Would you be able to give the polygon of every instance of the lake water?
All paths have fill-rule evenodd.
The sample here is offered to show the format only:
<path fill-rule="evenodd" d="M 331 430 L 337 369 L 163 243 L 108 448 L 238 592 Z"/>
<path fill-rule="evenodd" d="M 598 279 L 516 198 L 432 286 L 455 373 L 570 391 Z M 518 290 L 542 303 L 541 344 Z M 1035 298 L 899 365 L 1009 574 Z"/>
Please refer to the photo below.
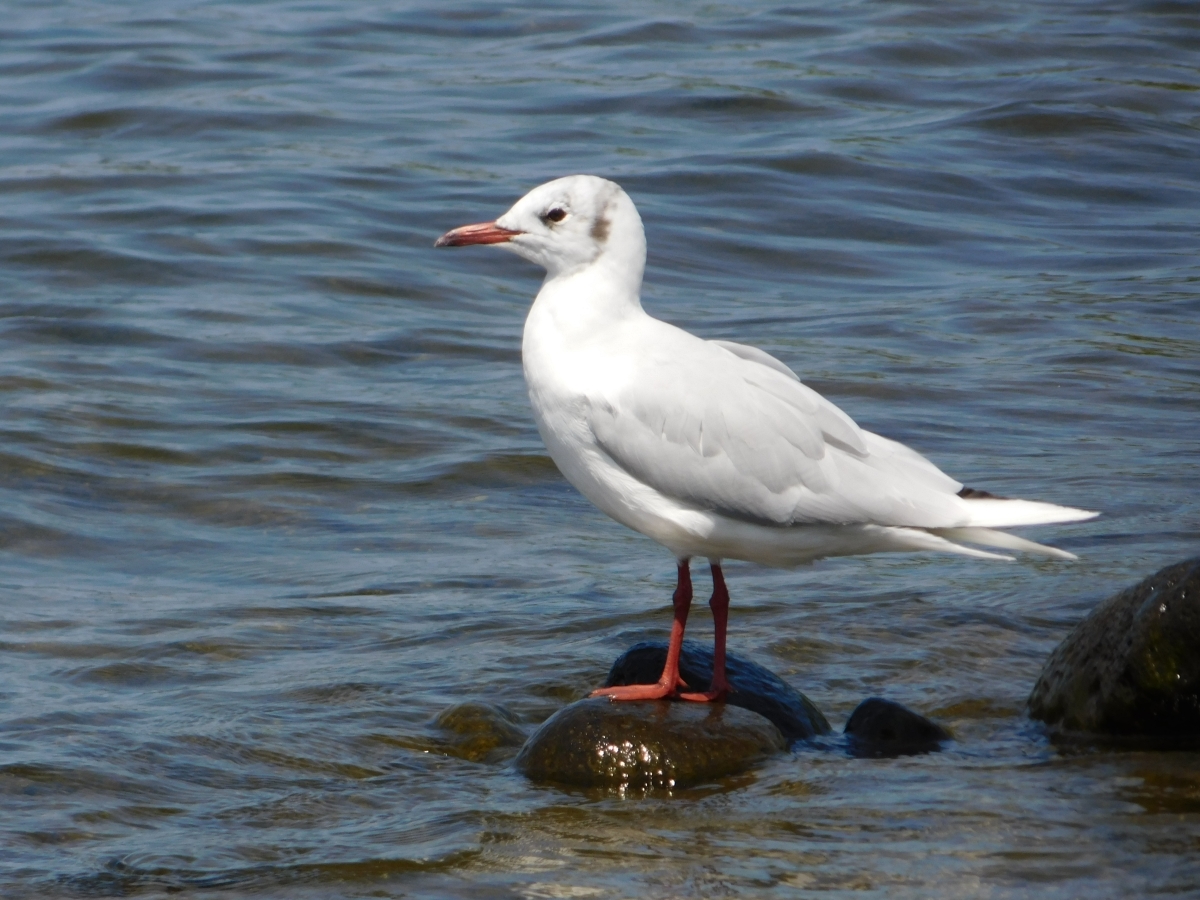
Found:
<path fill-rule="evenodd" d="M 1056 747 L 1022 709 L 1044 658 L 1073 624 L 1104 597 L 1200 547 L 1200 12 L 1189 2 L 554 3 L 180 2 L 13 2 L 0 25 L 0 752 L 0 893 L 12 897 L 1097 897 L 1200 894 L 1200 754 Z M 801 748 L 742 776 L 668 795 L 618 796 L 531 785 L 498 756 L 442 753 L 435 716 L 461 701 L 500 704 L 528 730 L 596 685 L 628 644 L 667 635 L 674 568 L 666 552 L 592 510 L 547 460 L 529 413 L 518 357 L 522 320 L 541 273 L 515 257 L 485 249 L 432 251 L 444 229 L 493 217 L 536 183 L 575 171 L 617 179 L 637 202 L 649 233 L 646 308 L 693 331 L 764 346 L 869 428 L 915 446 L 969 486 L 1103 510 L 1095 522 L 1026 532 L 1079 554 L 1079 563 L 889 556 L 829 561 L 791 572 L 730 563 L 731 649 L 779 671 L 840 725 L 864 696 L 885 695 L 949 725 L 958 738 L 943 754 L 878 761 Z M 708 641 L 711 620 L 698 608 L 691 635 Z"/>

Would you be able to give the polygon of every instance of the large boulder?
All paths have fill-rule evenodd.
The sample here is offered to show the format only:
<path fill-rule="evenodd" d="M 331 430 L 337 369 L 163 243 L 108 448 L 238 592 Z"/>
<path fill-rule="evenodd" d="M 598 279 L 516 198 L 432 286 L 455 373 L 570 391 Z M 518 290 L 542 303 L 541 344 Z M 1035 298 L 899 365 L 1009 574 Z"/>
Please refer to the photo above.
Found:
<path fill-rule="evenodd" d="M 613 701 L 604 697 L 581 700 L 558 711 L 526 742 L 515 762 L 517 769 L 534 780 L 589 787 L 639 791 L 687 786 L 740 772 L 769 755 L 786 749 L 785 738 L 769 720 L 755 713 L 728 704 L 660 701 Z"/>
<path fill-rule="evenodd" d="M 830 733 L 831 729 L 825 717 L 810 700 L 767 669 L 741 657 L 729 655 L 726 661 L 727 678 L 732 689 L 725 699 L 726 704 L 753 711 L 770 720 L 777 727 L 789 744 Z M 666 659 L 667 643 L 651 641 L 634 645 L 614 663 L 603 686 L 656 683 L 660 676 Z M 685 640 L 681 653 L 679 674 L 694 691 L 706 691 L 712 679 L 713 656 L 711 649 Z"/>
<path fill-rule="evenodd" d="M 1074 629 L 1050 656 L 1029 698 L 1030 715 L 1066 732 L 1086 732 L 1111 736 L 1165 739 L 1195 746 L 1200 739 L 1200 557 L 1170 566 L 1102 603 Z"/>

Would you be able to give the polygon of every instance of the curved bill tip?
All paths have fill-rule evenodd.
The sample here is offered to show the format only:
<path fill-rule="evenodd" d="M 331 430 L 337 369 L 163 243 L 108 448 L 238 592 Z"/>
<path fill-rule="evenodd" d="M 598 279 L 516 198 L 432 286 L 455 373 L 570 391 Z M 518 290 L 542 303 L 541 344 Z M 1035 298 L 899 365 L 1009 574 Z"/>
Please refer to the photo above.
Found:
<path fill-rule="evenodd" d="M 506 242 L 523 232 L 500 227 L 494 222 L 486 222 L 458 227 L 447 232 L 437 239 L 434 245 L 435 248 L 472 245 L 477 244 L 493 244 Z"/>

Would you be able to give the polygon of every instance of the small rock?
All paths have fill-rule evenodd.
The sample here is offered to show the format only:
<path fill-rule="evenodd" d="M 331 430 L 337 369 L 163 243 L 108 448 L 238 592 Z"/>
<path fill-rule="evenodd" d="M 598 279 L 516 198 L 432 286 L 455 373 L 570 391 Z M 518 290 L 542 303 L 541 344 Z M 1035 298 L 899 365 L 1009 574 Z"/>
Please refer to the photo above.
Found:
<path fill-rule="evenodd" d="M 756 713 L 726 704 L 656 701 L 613 701 L 603 697 L 581 700 L 558 711 L 528 740 L 515 761 L 517 769 L 533 779 L 588 787 L 643 790 L 687 786 L 743 771 L 757 761 L 787 747 L 782 734 L 771 722 Z"/>
<path fill-rule="evenodd" d="M 1062 730 L 1125 737 L 1186 738 L 1192 746 L 1200 735 L 1200 557 L 1166 567 L 1140 583 L 1105 601 L 1083 620 L 1051 654 L 1029 698 L 1030 715 Z"/>
<path fill-rule="evenodd" d="M 849 752 L 855 757 L 892 757 L 940 751 L 941 742 L 952 738 L 950 732 L 941 726 L 895 702 L 875 697 L 862 701 L 851 715 L 844 729 Z"/>
<path fill-rule="evenodd" d="M 464 702 L 448 708 L 438 715 L 434 723 L 443 736 L 438 743 L 438 749 L 452 756 L 477 762 L 484 761 L 496 755 L 496 751 L 521 745 L 526 736 L 510 713 L 501 707 L 475 702 Z"/>
<path fill-rule="evenodd" d="M 830 733 L 831 729 L 825 717 L 810 700 L 767 669 L 738 656 L 727 655 L 726 674 L 733 691 L 724 699 L 727 704 L 755 712 L 773 722 L 789 744 Z M 665 663 L 667 642 L 643 642 L 633 646 L 613 664 L 604 686 L 657 683 Z M 706 691 L 711 681 L 713 658 L 711 649 L 685 640 L 681 653 L 680 672 L 685 682 L 695 691 Z"/>

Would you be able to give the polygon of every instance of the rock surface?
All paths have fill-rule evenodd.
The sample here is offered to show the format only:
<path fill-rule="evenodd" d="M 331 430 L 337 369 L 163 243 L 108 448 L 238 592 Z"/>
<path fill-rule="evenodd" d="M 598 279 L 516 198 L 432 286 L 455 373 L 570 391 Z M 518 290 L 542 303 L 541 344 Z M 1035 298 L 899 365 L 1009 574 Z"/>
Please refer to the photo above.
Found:
<path fill-rule="evenodd" d="M 441 735 L 435 747 L 448 755 L 477 762 L 490 760 L 503 753 L 504 749 L 520 746 L 527 736 L 510 712 L 500 707 L 478 702 L 464 702 L 450 707 L 439 714 L 434 723 Z"/>
<path fill-rule="evenodd" d="M 516 768 L 534 780 L 582 786 L 640 790 L 681 787 L 740 772 L 766 756 L 784 750 L 787 744 L 779 729 L 759 714 L 723 703 L 710 704 L 666 701 L 614 702 L 606 698 L 589 698 L 572 704 L 557 712 L 528 740 L 515 761 Z"/>
<path fill-rule="evenodd" d="M 940 751 L 941 742 L 952 739 L 950 732 L 941 726 L 895 702 L 876 697 L 863 700 L 851 715 L 844 729 L 848 751 L 854 756 L 883 758 Z"/>
<path fill-rule="evenodd" d="M 741 657 L 728 655 L 726 665 L 727 678 L 734 690 L 725 698 L 728 705 L 745 708 L 767 718 L 777 727 L 789 744 L 830 733 L 831 729 L 825 717 L 811 701 L 770 671 Z M 656 683 L 665 664 L 667 642 L 643 642 L 633 646 L 613 664 L 604 686 Z M 711 681 L 713 659 L 711 649 L 685 640 L 680 661 L 680 674 L 691 689 L 699 691 L 706 690 Z"/>
<path fill-rule="evenodd" d="M 1029 698 L 1030 715 L 1064 731 L 1117 736 L 1200 740 L 1200 557 L 1166 567 L 1142 582 L 1105 601 L 1076 627 L 1050 656 Z"/>

